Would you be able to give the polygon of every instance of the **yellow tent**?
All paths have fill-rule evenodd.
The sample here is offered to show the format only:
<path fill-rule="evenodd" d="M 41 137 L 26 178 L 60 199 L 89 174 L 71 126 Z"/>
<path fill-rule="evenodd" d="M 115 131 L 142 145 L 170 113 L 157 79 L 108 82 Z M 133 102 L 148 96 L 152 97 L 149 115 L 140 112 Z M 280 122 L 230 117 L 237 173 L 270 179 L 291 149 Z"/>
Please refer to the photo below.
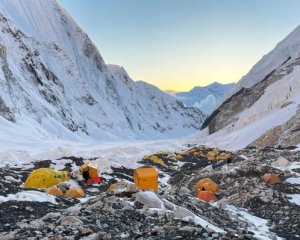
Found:
<path fill-rule="evenodd" d="M 134 171 L 134 182 L 137 187 L 143 190 L 152 190 L 157 191 L 158 189 L 158 174 L 155 168 L 153 167 L 149 168 L 139 168 Z"/>
<path fill-rule="evenodd" d="M 78 187 L 75 187 L 70 189 L 65 193 L 65 197 L 70 198 L 80 198 L 85 196 L 85 193 L 82 188 Z"/>
<path fill-rule="evenodd" d="M 53 169 L 47 168 L 42 168 L 32 171 L 26 180 L 24 184 L 25 188 L 48 188 L 52 186 L 56 185 L 61 182 L 68 181 L 70 180 L 70 173 L 67 171 L 57 171 Z"/>
<path fill-rule="evenodd" d="M 90 162 L 88 162 L 84 164 L 80 167 L 80 171 L 82 175 L 84 171 L 85 172 L 88 171 L 89 175 L 90 180 L 91 179 L 100 177 L 99 176 L 98 172 L 98 168 L 97 164 Z"/>
<path fill-rule="evenodd" d="M 207 158 L 209 161 L 213 161 L 217 159 L 216 158 L 217 154 L 215 152 L 211 151 L 207 153 Z"/>
<path fill-rule="evenodd" d="M 220 154 L 217 158 L 217 160 L 225 160 L 230 158 L 231 156 L 231 154 L 227 153 L 224 153 Z"/>
<path fill-rule="evenodd" d="M 199 182 L 195 184 L 194 189 L 197 191 L 205 190 L 206 191 L 215 192 L 219 192 L 220 190 L 219 186 L 214 181 L 209 178 L 205 178 L 199 181 Z"/>
<path fill-rule="evenodd" d="M 64 194 L 61 189 L 60 190 L 57 186 L 53 186 L 49 188 L 48 187 L 47 192 L 48 194 L 53 195 L 59 197 L 63 197 L 64 195 Z"/>

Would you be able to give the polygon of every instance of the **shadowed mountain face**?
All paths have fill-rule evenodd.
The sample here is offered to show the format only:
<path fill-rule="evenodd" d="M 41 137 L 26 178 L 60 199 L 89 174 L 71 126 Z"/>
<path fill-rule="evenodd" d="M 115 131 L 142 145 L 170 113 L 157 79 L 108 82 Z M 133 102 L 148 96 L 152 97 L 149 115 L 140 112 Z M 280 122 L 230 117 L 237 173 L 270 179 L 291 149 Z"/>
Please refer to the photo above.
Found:
<path fill-rule="evenodd" d="M 230 129 L 230 131 L 243 131 L 250 125 L 257 124 L 256 129 L 260 131 L 264 130 L 264 134 L 252 144 L 258 147 L 273 146 L 277 146 L 281 145 L 286 146 L 296 145 L 300 143 L 300 137 L 297 125 L 299 121 L 299 113 L 298 109 L 300 102 L 300 27 L 298 27 L 272 50 L 270 53 L 263 57 L 237 85 L 231 92 L 231 94 L 204 122 L 202 129 L 208 128 L 210 134 L 214 133 L 225 128 Z"/>
<path fill-rule="evenodd" d="M 186 135 L 193 132 L 200 128 L 205 115 L 197 109 L 184 106 L 174 98 L 152 86 L 145 83 L 134 82 L 122 67 L 106 65 L 98 50 L 88 37 L 58 3 L 54 0 L 39 1 L 33 0 L 24 1 L 12 0 L 0 2 L 0 89 L 0 114 L 6 121 L 2 122 L 8 126 L 11 122 L 39 136 L 55 136 L 67 139 L 81 138 L 94 139 L 144 139 L 163 138 Z"/>

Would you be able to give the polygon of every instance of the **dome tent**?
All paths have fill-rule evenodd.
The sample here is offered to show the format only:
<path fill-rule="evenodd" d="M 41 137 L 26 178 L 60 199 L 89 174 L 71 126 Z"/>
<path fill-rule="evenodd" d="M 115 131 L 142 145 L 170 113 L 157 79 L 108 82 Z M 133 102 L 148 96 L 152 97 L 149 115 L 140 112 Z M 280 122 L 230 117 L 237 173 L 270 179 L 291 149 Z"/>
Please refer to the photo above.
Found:
<path fill-rule="evenodd" d="M 198 182 L 195 184 L 194 189 L 197 191 L 201 191 L 203 190 L 213 192 L 219 192 L 220 190 L 219 185 L 214 182 L 214 181 L 209 178 L 205 178 L 203 179 L 202 179 Z"/>
<path fill-rule="evenodd" d="M 33 171 L 30 174 L 26 180 L 24 186 L 26 188 L 48 188 L 52 186 L 56 185 L 61 182 L 68 181 L 70 180 L 70 173 L 67 171 L 59 171 L 49 168 L 41 168 Z"/>
<path fill-rule="evenodd" d="M 217 199 L 217 197 L 212 192 L 206 191 L 199 191 L 196 195 L 196 197 L 204 201 L 208 202 L 212 201 L 216 201 Z"/>
<path fill-rule="evenodd" d="M 268 184 L 271 184 L 272 185 L 281 183 L 281 181 L 279 177 L 277 175 L 273 174 L 266 174 L 261 177 L 262 181 L 263 181 Z"/>

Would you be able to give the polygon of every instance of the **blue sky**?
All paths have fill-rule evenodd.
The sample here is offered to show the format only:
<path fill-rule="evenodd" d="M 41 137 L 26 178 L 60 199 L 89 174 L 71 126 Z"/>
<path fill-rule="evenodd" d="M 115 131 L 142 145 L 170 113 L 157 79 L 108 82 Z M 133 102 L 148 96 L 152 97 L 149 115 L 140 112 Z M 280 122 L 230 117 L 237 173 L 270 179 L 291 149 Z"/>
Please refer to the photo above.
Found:
<path fill-rule="evenodd" d="M 246 74 L 255 63 L 296 27 L 300 24 L 299 14 L 300 10 L 300 0 L 149 0 L 60 0 L 61 4 L 65 7 L 77 22 L 88 34 L 99 49 L 106 63 L 111 63 L 124 66 L 133 79 L 146 81 L 163 89 L 188 90 L 197 85 L 203 86 L 216 81 L 225 83 L 238 81 L 242 76 Z"/>

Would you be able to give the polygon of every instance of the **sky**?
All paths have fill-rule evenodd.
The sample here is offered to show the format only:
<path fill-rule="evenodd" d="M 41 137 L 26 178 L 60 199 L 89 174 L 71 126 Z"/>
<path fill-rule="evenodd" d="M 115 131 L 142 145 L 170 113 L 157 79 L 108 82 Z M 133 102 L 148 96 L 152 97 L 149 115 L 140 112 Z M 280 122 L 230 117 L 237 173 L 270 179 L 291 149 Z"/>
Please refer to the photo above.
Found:
<path fill-rule="evenodd" d="M 164 90 L 187 91 L 196 86 L 204 86 L 214 82 L 228 83 L 237 81 L 250 70 L 252 66 L 273 48 L 296 27 L 300 24 L 299 14 L 300 10 L 300 0 L 179 0 L 60 0 L 61 4 L 71 15 L 89 36 L 99 49 L 106 63 L 116 64 L 123 66 L 134 80 L 142 80 L 155 85 Z"/>

